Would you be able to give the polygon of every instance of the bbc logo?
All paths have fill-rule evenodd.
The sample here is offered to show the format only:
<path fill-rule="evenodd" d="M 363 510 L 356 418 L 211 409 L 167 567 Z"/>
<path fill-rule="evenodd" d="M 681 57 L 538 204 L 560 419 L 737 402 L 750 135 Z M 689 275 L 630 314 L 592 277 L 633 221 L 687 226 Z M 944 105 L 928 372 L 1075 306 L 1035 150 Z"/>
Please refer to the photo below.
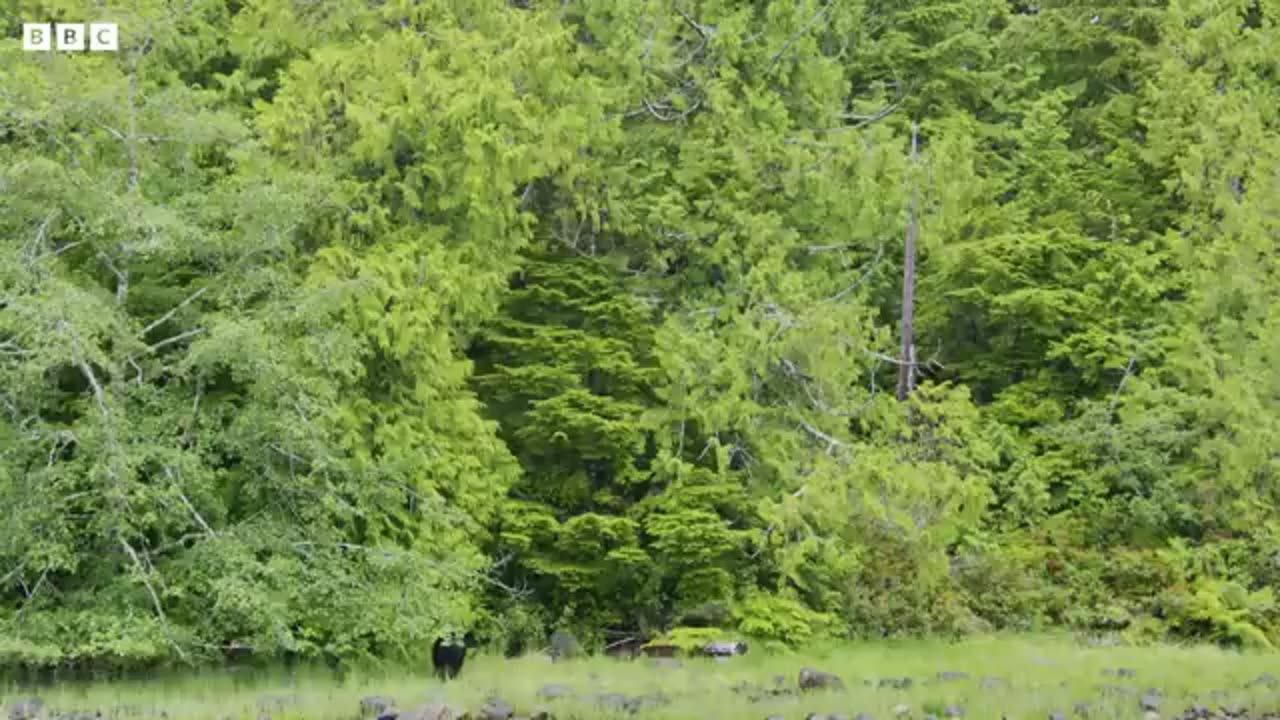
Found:
<path fill-rule="evenodd" d="M 56 50 L 73 52 L 94 51 L 118 51 L 119 36 L 117 23 L 67 24 L 55 24 L 23 23 L 23 50 L 28 51 L 52 51 L 56 45 Z"/>

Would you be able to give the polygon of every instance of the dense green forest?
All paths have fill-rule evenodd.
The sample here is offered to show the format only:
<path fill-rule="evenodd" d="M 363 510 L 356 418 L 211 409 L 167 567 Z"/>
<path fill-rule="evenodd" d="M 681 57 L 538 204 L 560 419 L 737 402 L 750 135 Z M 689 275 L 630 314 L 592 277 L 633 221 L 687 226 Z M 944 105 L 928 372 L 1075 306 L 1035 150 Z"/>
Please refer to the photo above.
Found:
<path fill-rule="evenodd" d="M 764 643 L 1057 627 L 1122 633 L 1127 640 L 1198 639 L 1252 647 L 1280 642 L 1280 215 L 1280 0 L 1119 0 L 1113 3 L 983 0 L 116 0 L 10 0 L 0 17 L 0 667 L 137 666 L 239 659 L 394 657 L 420 651 L 443 626 L 472 628 L 497 646 L 538 648 L 555 628 L 598 646 L 608 631 L 714 625 Z M 24 53 L 21 22 L 118 21 L 120 53 Z"/>

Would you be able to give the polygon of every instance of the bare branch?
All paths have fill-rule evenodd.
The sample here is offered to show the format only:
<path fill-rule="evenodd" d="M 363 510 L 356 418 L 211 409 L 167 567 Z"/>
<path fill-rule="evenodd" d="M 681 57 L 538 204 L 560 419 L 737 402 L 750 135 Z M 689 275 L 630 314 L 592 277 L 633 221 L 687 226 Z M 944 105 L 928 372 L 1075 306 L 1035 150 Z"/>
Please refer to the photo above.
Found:
<path fill-rule="evenodd" d="M 846 295 L 854 290 L 866 281 L 873 273 L 883 257 L 884 245 L 882 242 L 878 247 L 876 254 L 868 264 L 867 268 L 861 276 L 852 283 L 834 295 L 826 299 L 825 302 L 836 302 Z"/>
<path fill-rule="evenodd" d="M 155 352 L 168 345 L 173 344 L 205 332 L 205 328 L 201 327 L 188 331 L 184 332 L 148 346 L 147 352 Z"/>
<path fill-rule="evenodd" d="M 140 579 L 151 597 L 154 609 L 158 618 L 168 631 L 168 621 L 158 594 L 148 578 L 148 570 L 143 564 L 137 553 L 124 537 L 120 535 L 118 539 L 121 546 L 131 558 L 138 571 Z M 186 656 L 179 644 L 170 638 L 170 642 L 181 659 L 185 660 Z"/>
<path fill-rule="evenodd" d="M 66 244 L 54 250 L 43 254 L 35 259 L 37 263 L 46 259 L 58 257 L 62 254 L 83 244 L 84 244 L 84 241 L 75 241 Z"/>
<path fill-rule="evenodd" d="M 773 68 L 790 48 L 794 42 L 807 32 L 825 15 L 837 4 L 838 0 L 828 0 L 828 2 L 799 30 L 789 37 L 777 53 L 775 53 L 766 69 L 766 73 Z"/>
<path fill-rule="evenodd" d="M 827 434 L 808 423 L 801 415 L 792 403 L 788 403 L 788 405 L 796 416 L 798 425 L 814 437 L 827 443 L 827 455 L 833 454 L 835 449 L 839 447 L 845 447 L 845 443 Z"/>
<path fill-rule="evenodd" d="M 1107 415 L 1109 423 L 1112 421 L 1122 391 L 1128 379 L 1132 376 L 1136 361 L 1136 357 L 1130 357 L 1127 364 L 1122 377 L 1118 384 L 1109 406 Z"/>
<path fill-rule="evenodd" d="M 900 104 L 900 100 L 896 100 L 873 113 L 868 115 L 848 113 L 844 113 L 837 115 L 840 119 L 854 121 L 852 125 L 845 126 L 851 129 L 861 128 L 884 119 L 898 108 Z"/>
<path fill-rule="evenodd" d="M 9 581 L 18 576 L 25 570 L 25 563 L 22 563 L 2 577 L 0 577 L 0 586 L 6 585 Z"/>
<path fill-rule="evenodd" d="M 25 600 L 21 608 L 19 608 L 15 614 L 15 619 L 21 617 L 35 599 L 41 589 L 45 585 L 49 571 L 47 569 L 42 572 L 35 585 L 31 589 L 26 588 L 25 583 L 23 583 L 24 588 Z"/>
<path fill-rule="evenodd" d="M 705 26 L 692 19 L 685 11 L 676 8 L 676 11 L 686 22 L 693 29 L 705 40 L 709 40 L 711 36 L 715 33 L 715 28 L 710 26 Z"/>
<path fill-rule="evenodd" d="M 171 318 L 185 307 L 205 293 L 208 289 L 208 286 L 204 286 L 193 293 L 176 306 L 156 320 L 144 327 L 140 334 L 144 336 Z"/>
<path fill-rule="evenodd" d="M 810 245 L 806 248 L 809 253 L 814 254 L 833 251 L 855 249 L 860 246 L 852 243 L 837 243 L 839 244 L 815 245 Z"/>
<path fill-rule="evenodd" d="M 103 263 L 117 278 L 116 293 L 116 299 L 118 304 L 123 304 L 128 290 L 129 280 L 127 270 L 121 271 L 115 264 L 107 254 L 99 252 L 99 257 Z"/>
<path fill-rule="evenodd" d="M 20 356 L 31 355 L 32 351 L 24 349 L 12 341 L 0 342 L 0 354 Z"/>
<path fill-rule="evenodd" d="M 164 466 L 164 472 L 174 487 L 178 492 L 179 499 L 191 514 L 196 521 L 205 532 L 208 537 L 212 538 L 216 537 L 216 534 L 190 501 L 181 490 L 179 486 L 175 475 L 170 467 Z"/>
<path fill-rule="evenodd" d="M 86 361 L 80 360 L 75 363 L 82 374 L 91 385 L 96 403 L 102 416 L 106 419 L 110 419 L 110 413 L 107 407 L 104 391 L 92 369 Z"/>

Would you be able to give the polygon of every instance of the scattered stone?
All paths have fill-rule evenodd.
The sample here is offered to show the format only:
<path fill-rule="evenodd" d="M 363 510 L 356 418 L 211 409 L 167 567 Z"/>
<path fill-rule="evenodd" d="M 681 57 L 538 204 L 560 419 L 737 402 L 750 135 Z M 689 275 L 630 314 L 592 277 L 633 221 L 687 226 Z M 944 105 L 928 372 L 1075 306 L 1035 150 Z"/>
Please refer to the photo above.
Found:
<path fill-rule="evenodd" d="M 576 657 L 581 654 L 581 645 L 575 636 L 565 631 L 556 631 L 550 635 L 548 653 L 554 661 Z"/>
<path fill-rule="evenodd" d="M 426 705 L 420 706 L 412 711 L 406 716 L 400 716 L 404 720 L 461 720 L 464 715 L 451 706 L 439 703 L 432 703 Z"/>
<path fill-rule="evenodd" d="M 963 672 L 954 672 L 949 671 L 938 673 L 938 679 L 943 682 L 951 682 L 970 679 L 969 673 Z"/>
<path fill-rule="evenodd" d="M 1136 694 L 1136 690 L 1125 686 L 1109 685 L 1102 685 L 1098 687 L 1101 694 L 1105 696 L 1130 696 Z"/>
<path fill-rule="evenodd" d="M 943 713 L 944 717 L 953 718 L 957 718 L 964 717 L 964 709 L 959 706 L 948 706 L 944 708 Z"/>
<path fill-rule="evenodd" d="M 572 687 L 561 684 L 549 684 L 541 687 L 537 692 L 537 697 L 549 700 L 553 700 L 563 698 L 572 697 L 576 694 Z"/>
<path fill-rule="evenodd" d="M 833 674 L 806 667 L 801 669 L 798 676 L 798 685 L 801 691 L 807 691 L 823 689 L 832 690 L 844 690 L 845 686 L 839 677 Z"/>
<path fill-rule="evenodd" d="M 869 714 L 860 712 L 854 716 L 854 720 L 875 720 L 874 717 Z"/>
<path fill-rule="evenodd" d="M 625 701 L 625 708 L 632 712 L 637 712 L 650 707 L 662 707 L 670 704 L 670 699 L 660 693 L 655 693 L 646 695 L 629 698 Z"/>
<path fill-rule="evenodd" d="M 1067 720 L 1067 716 L 1065 714 L 1057 712 L 1053 712 L 1048 715 L 1048 720 Z"/>
<path fill-rule="evenodd" d="M 1073 712 L 1076 716 L 1085 718 L 1089 717 L 1093 709 L 1091 703 L 1082 702 L 1074 703 Z"/>
<path fill-rule="evenodd" d="M 878 687 L 882 688 L 889 687 L 895 689 L 905 690 L 911 688 L 913 684 L 913 679 L 905 676 L 900 678 L 883 678 L 879 680 Z"/>
<path fill-rule="evenodd" d="M 497 698 L 490 698 L 480 710 L 479 717 L 482 720 L 510 720 L 515 714 L 514 709 L 509 703 Z"/>
<path fill-rule="evenodd" d="M 1271 690 L 1280 689 L 1280 678 L 1271 673 L 1267 672 L 1258 676 L 1258 677 L 1246 684 L 1246 688 L 1260 687 L 1264 687 Z"/>
<path fill-rule="evenodd" d="M 909 716 L 911 712 L 910 707 L 904 704 L 898 704 L 893 709 L 894 716 L 900 718 Z"/>
<path fill-rule="evenodd" d="M 748 646 L 745 642 L 737 641 L 732 642 L 714 642 L 704 645 L 702 649 L 702 653 L 715 657 L 729 657 L 746 654 L 748 650 Z"/>
<path fill-rule="evenodd" d="M 18 701 L 8 706 L 8 716 L 9 720 L 33 720 L 38 716 L 44 705 L 43 699 L 36 697 Z"/>
<path fill-rule="evenodd" d="M 623 710 L 627 709 L 629 698 L 621 693 L 604 693 L 596 696 L 595 700 L 598 707 L 611 710 Z"/>
<path fill-rule="evenodd" d="M 979 680 L 980 685 L 983 689 L 1010 688 L 1010 683 L 1007 678 L 990 676 L 984 676 Z"/>
<path fill-rule="evenodd" d="M 1160 696 L 1149 692 L 1141 697 L 1139 701 L 1140 710 L 1141 709 L 1148 712 L 1158 712 L 1160 707 Z"/>
<path fill-rule="evenodd" d="M 394 699 L 384 696 L 366 696 L 360 700 L 360 709 L 362 715 L 370 715 L 380 716 L 386 711 L 394 707 L 396 703 Z"/>

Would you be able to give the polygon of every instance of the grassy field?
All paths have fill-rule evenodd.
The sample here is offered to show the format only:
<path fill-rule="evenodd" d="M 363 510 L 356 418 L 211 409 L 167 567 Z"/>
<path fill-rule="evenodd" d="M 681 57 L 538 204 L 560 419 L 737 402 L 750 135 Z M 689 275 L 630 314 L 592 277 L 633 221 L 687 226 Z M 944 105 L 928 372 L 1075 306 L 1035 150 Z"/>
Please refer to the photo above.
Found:
<path fill-rule="evenodd" d="M 158 717 L 162 710 L 172 719 L 253 718 L 334 720 L 359 717 L 360 698 L 372 695 L 391 696 L 404 712 L 427 702 L 444 702 L 461 709 L 478 710 L 489 696 L 501 697 L 523 716 L 542 706 L 559 718 L 598 718 L 617 714 L 598 708 L 599 694 L 664 695 L 670 704 L 642 709 L 642 718 L 763 720 L 770 716 L 800 720 L 812 713 L 891 718 L 906 705 L 917 720 L 932 713 L 942 719 L 948 706 L 962 709 L 966 718 L 1046 719 L 1056 712 L 1072 718 L 1076 703 L 1089 703 L 1091 718 L 1144 718 L 1140 700 L 1150 689 L 1159 691 L 1159 718 L 1181 718 L 1184 710 L 1196 702 L 1215 709 L 1222 705 L 1252 708 L 1244 717 L 1257 718 L 1280 709 L 1280 688 L 1248 683 L 1269 672 L 1280 677 L 1280 654 L 1236 654 L 1204 647 L 1088 648 L 1062 638 L 978 638 L 957 644 L 938 641 L 868 644 L 785 655 L 750 654 L 723 662 L 685 659 L 680 667 L 661 667 L 648 660 L 625 662 L 599 657 L 553 664 L 544 658 L 469 657 L 460 678 L 445 686 L 431 678 L 428 667 L 416 672 L 351 674 L 341 682 L 316 676 L 251 677 L 229 673 L 140 682 L 5 689 L 5 704 L 34 695 L 43 699 L 47 712 L 102 712 L 102 717 Z M 739 688 L 744 682 L 771 688 L 780 674 L 793 689 L 799 669 L 808 666 L 838 674 L 848 689 L 842 693 L 753 697 Z M 548 683 L 570 686 L 577 696 L 548 701 L 537 695 Z M 881 678 L 913 678 L 909 689 L 878 688 Z M 968 673 L 970 677 L 944 681 L 937 677 L 942 672 Z M 1115 668 L 1133 669 L 1134 675 L 1115 676 Z"/>

